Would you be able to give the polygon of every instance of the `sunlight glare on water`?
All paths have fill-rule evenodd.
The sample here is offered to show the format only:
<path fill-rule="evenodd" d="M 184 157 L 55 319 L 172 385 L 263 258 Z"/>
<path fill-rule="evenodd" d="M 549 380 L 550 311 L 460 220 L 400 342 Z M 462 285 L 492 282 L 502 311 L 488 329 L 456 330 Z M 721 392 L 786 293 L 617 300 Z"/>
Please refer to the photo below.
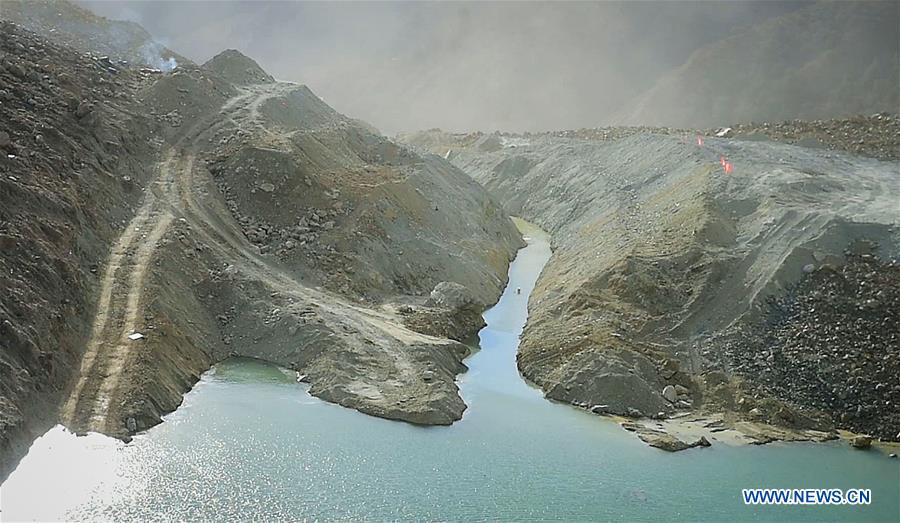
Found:
<path fill-rule="evenodd" d="M 40 439 L 2 487 L 2 520 L 231 520 L 420 521 L 424 520 L 701 521 L 900 521 L 900 465 L 879 452 L 858 452 L 841 443 L 733 447 L 713 440 L 713 447 L 670 454 L 648 447 L 614 423 L 589 413 L 547 401 L 521 379 L 514 364 L 518 338 L 527 316 L 527 300 L 539 272 L 551 254 L 547 239 L 539 230 L 526 229 L 530 246 L 520 252 L 510 271 L 510 282 L 498 305 L 485 313 L 488 326 L 479 333 L 481 349 L 465 362 L 471 369 L 458 380 L 468 408 L 462 420 L 450 427 L 422 427 L 375 418 L 312 398 L 291 372 L 253 360 L 227 360 L 205 375 L 178 410 L 157 426 L 127 445 L 98 435 L 78 438 L 57 426 Z M 865 507 L 747 507 L 740 500 L 741 487 L 812 488 L 872 488 L 873 504 Z"/>

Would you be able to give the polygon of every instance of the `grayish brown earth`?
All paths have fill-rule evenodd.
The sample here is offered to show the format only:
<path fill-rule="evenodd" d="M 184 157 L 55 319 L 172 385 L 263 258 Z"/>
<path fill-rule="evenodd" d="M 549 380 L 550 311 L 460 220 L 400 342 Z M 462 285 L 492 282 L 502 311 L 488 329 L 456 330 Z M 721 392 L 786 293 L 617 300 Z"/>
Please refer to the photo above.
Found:
<path fill-rule="evenodd" d="M 759 138 L 753 141 L 706 137 L 699 147 L 694 133 L 635 133 L 613 128 L 604 130 L 605 138 L 583 138 L 584 133 L 550 133 L 531 135 L 453 135 L 430 130 L 404 139 L 451 160 L 502 200 L 511 213 L 538 223 L 553 235 L 554 252 L 535 289 L 517 361 L 522 374 L 543 389 L 548 397 L 603 413 L 638 418 L 683 418 L 685 413 L 720 414 L 719 425 L 733 428 L 745 421 L 755 423 L 750 437 L 757 442 L 801 437 L 819 439 L 835 426 L 849 427 L 844 413 L 792 393 L 791 387 L 773 387 L 768 374 L 722 363 L 722 355 L 740 350 L 714 341 L 717 335 L 741 325 L 758 325 L 769 313 L 768 300 L 784 297 L 801 279 L 845 262 L 845 252 L 864 240 L 875 247 L 871 255 L 888 262 L 900 253 L 900 164 L 845 153 L 787 145 Z M 858 373 L 859 357 L 878 362 L 896 361 L 900 343 L 870 344 L 872 354 L 858 354 L 859 334 L 845 328 L 826 345 L 811 346 L 813 355 L 834 349 L 844 355 L 842 372 L 854 373 L 857 386 L 882 392 L 865 396 L 870 423 L 855 429 L 874 429 L 891 440 L 898 432 L 887 385 L 876 380 L 888 363 L 875 363 L 876 373 Z M 767 359 L 765 343 L 746 343 L 750 360 Z M 889 321 L 890 307 L 875 307 L 870 312 Z M 724 156 L 735 168 L 727 175 L 719 162 Z M 784 376 L 798 365 L 780 359 Z M 759 425 L 813 433 L 786 433 L 783 429 L 759 430 Z M 671 447 L 651 432 L 645 437 Z M 857 298 L 850 298 L 845 306 L 856 307 Z"/>
<path fill-rule="evenodd" d="M 8 472 L 33 437 L 58 420 L 77 431 L 95 430 L 123 438 L 158 423 L 209 366 L 231 354 L 259 358 L 294 369 L 324 399 L 374 415 L 421 424 L 450 424 L 466 409 L 454 381 L 470 348 L 460 342 L 481 327 L 480 311 L 497 298 L 505 283 L 507 264 L 522 242 L 506 210 L 539 223 L 554 235 L 555 252 L 535 290 L 519 359 L 520 371 L 553 398 L 601 413 L 644 419 L 628 426 L 652 444 L 677 449 L 700 441 L 694 424 L 706 430 L 735 429 L 754 441 L 827 437 L 835 424 L 858 429 L 876 419 L 880 434 L 891 434 L 893 419 L 879 414 L 892 407 L 871 380 L 891 369 L 875 360 L 896 361 L 897 344 L 886 337 L 883 354 L 864 355 L 873 374 L 856 376 L 867 403 L 849 426 L 828 401 L 811 401 L 810 394 L 830 394 L 803 382 L 805 402 L 792 401 L 790 388 L 764 386 L 771 367 L 762 346 L 745 369 L 734 367 L 733 349 L 715 336 L 766 317 L 766 299 L 784 297 L 803 277 L 844 263 L 844 251 L 863 238 L 882 261 L 898 252 L 898 163 L 757 140 L 707 139 L 703 148 L 693 145 L 693 136 L 642 129 L 617 129 L 598 140 L 563 133 L 529 136 L 420 134 L 409 141 L 449 159 L 419 153 L 380 135 L 371 126 L 335 112 L 304 86 L 275 81 L 252 60 L 230 49 L 200 67 L 153 43 L 139 26 L 109 22 L 63 2 L 43 3 L 27 18 L 19 3 L 4 3 L 4 12 L 43 34 L 2 23 L 0 63 L 0 174 L 0 286 L 0 477 Z M 891 159 L 893 142 L 881 135 L 872 147 L 841 147 Z M 661 429 L 646 418 L 687 419 L 689 429 Z M 816 139 L 841 141 L 845 128 L 813 128 Z M 145 68 L 171 57 L 180 63 L 171 74 Z M 726 155 L 736 168 L 726 176 L 718 164 Z M 873 134 L 854 129 L 854 141 Z"/>
<path fill-rule="evenodd" d="M 498 203 L 470 178 L 441 158 L 422 157 L 331 109 L 304 86 L 274 81 L 251 60 L 231 50 L 200 66 L 183 62 L 173 73 L 160 73 L 61 46 L 12 24 L 2 23 L 2 96 L 3 198 L 2 389 L 2 473 L 7 473 L 31 439 L 58 419 L 75 431 L 98 431 L 124 439 L 161 421 L 210 365 L 231 355 L 261 358 L 296 370 L 315 396 L 373 415 L 422 424 L 450 424 L 466 409 L 454 381 L 470 348 L 457 341 L 481 325 L 480 310 L 497 299 L 504 286 L 508 264 L 523 240 Z M 449 281 L 460 288 L 461 299 L 440 299 Z M 408 316 L 429 316 L 431 323 L 410 322 Z"/>

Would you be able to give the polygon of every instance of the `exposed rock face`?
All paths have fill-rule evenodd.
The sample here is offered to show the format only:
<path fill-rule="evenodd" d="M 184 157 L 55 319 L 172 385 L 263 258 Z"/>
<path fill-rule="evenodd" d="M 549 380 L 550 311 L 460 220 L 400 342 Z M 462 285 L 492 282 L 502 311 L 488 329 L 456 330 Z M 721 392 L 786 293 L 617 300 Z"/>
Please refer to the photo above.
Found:
<path fill-rule="evenodd" d="M 871 448 L 872 438 L 868 436 L 855 436 L 851 439 L 850 443 L 852 447 L 863 450 Z"/>
<path fill-rule="evenodd" d="M 519 370 L 554 399 L 623 415 L 670 415 L 679 410 L 726 409 L 752 419 L 791 428 L 825 430 L 840 422 L 842 412 L 805 398 L 791 385 L 776 391 L 769 379 L 720 362 L 727 350 L 709 345 L 716 334 L 766 315 L 768 299 L 783 296 L 805 276 L 815 278 L 823 264 L 841 266 L 847 261 L 845 250 L 861 238 L 878 245 L 872 257 L 887 260 L 900 254 L 898 164 L 824 150 L 707 136 L 698 142 L 696 133 L 649 134 L 612 129 L 603 138 L 578 132 L 534 135 L 452 135 L 430 132 L 406 139 L 449 158 L 503 200 L 510 211 L 537 223 L 553 234 L 554 255 L 545 268 L 530 301 L 530 315 L 518 356 Z M 878 373 L 860 372 L 854 378 L 865 391 L 880 386 L 877 402 L 892 401 Z M 862 410 L 886 429 L 894 425 L 886 410 Z M 799 379 L 802 363 L 788 359 L 782 369 Z M 878 350 L 872 369 L 890 369 Z M 853 344 L 866 345 L 865 334 L 853 333 Z M 883 283 L 876 286 L 883 293 L 874 303 L 891 295 Z M 888 314 L 875 314 L 872 322 L 892 321 Z M 823 356 L 823 346 L 809 345 L 810 352 Z M 744 347 L 734 353 L 755 354 Z M 725 173 L 726 160 L 733 168 Z"/>
<path fill-rule="evenodd" d="M 468 341 L 474 337 L 481 328 L 486 326 L 481 314 L 487 306 L 478 300 L 466 287 L 454 282 L 440 282 L 431 292 L 427 300 L 421 305 L 416 307 L 402 306 L 401 312 L 404 324 L 412 330 L 430 335 L 449 338 L 459 341 Z"/>

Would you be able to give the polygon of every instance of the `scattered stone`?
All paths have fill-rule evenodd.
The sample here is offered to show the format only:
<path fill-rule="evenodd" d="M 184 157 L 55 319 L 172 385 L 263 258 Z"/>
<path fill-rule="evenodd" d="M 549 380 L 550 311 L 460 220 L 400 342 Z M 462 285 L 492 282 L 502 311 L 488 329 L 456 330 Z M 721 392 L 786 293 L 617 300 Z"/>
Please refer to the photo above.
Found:
<path fill-rule="evenodd" d="M 853 437 L 850 441 L 851 446 L 857 449 L 870 449 L 872 442 L 872 438 L 868 436 L 860 435 Z"/>
<path fill-rule="evenodd" d="M 837 427 L 889 441 L 900 441 L 897 429 L 900 424 L 900 386 L 894 385 L 900 372 L 900 358 L 895 357 L 900 335 L 900 267 L 896 260 L 883 260 L 871 254 L 875 249 L 871 242 L 859 241 L 849 246 L 842 265 L 829 264 L 810 272 L 805 271 L 799 283 L 783 296 L 769 301 L 767 317 L 723 335 L 722 349 L 711 352 L 723 354 L 725 364 L 750 383 L 756 395 L 773 395 L 801 409 L 771 409 L 765 418 L 789 427 L 810 428 L 810 416 L 817 412 L 825 412 Z M 750 410 L 751 417 L 758 417 L 759 409 Z"/>
<path fill-rule="evenodd" d="M 473 304 L 475 300 L 472 295 L 466 287 L 456 282 L 440 282 L 435 287 L 430 294 L 427 305 L 442 307 L 450 309 L 458 309 Z"/>
<path fill-rule="evenodd" d="M 677 393 L 675 387 L 671 385 L 667 385 L 667 386 L 663 388 L 662 393 L 663 397 L 670 403 L 675 403 L 677 400 Z"/>
<path fill-rule="evenodd" d="M 94 107 L 91 103 L 86 100 L 82 100 L 78 105 L 75 111 L 75 116 L 80 119 L 84 118 L 93 111 Z"/>

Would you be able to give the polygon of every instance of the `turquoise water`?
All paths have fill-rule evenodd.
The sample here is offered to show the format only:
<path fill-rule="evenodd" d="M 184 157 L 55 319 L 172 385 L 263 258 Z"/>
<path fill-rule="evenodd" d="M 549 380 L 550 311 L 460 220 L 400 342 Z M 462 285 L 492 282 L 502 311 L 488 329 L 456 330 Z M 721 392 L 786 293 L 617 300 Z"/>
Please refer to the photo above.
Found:
<path fill-rule="evenodd" d="M 467 361 L 471 370 L 458 380 L 469 408 L 462 420 L 450 427 L 420 427 L 371 417 L 314 399 L 289 372 L 253 360 L 229 360 L 207 373 L 178 410 L 163 423 L 125 445 L 99 435 L 77 438 L 58 427 L 41 438 L 2 488 L 2 519 L 189 520 L 394 520 L 733 521 L 900 521 L 900 463 L 880 453 L 855 451 L 842 444 L 783 444 L 736 447 L 714 442 L 713 447 L 670 454 L 648 447 L 612 422 L 566 406 L 550 403 L 520 379 L 514 364 L 518 335 L 525 321 L 527 297 L 550 252 L 545 238 L 536 233 L 511 267 L 511 282 L 498 305 L 485 314 L 488 325 L 480 334 L 481 349 Z M 742 505 L 740 490 L 747 487 L 834 488 L 872 488 L 873 504 L 861 507 L 750 507 Z"/>

